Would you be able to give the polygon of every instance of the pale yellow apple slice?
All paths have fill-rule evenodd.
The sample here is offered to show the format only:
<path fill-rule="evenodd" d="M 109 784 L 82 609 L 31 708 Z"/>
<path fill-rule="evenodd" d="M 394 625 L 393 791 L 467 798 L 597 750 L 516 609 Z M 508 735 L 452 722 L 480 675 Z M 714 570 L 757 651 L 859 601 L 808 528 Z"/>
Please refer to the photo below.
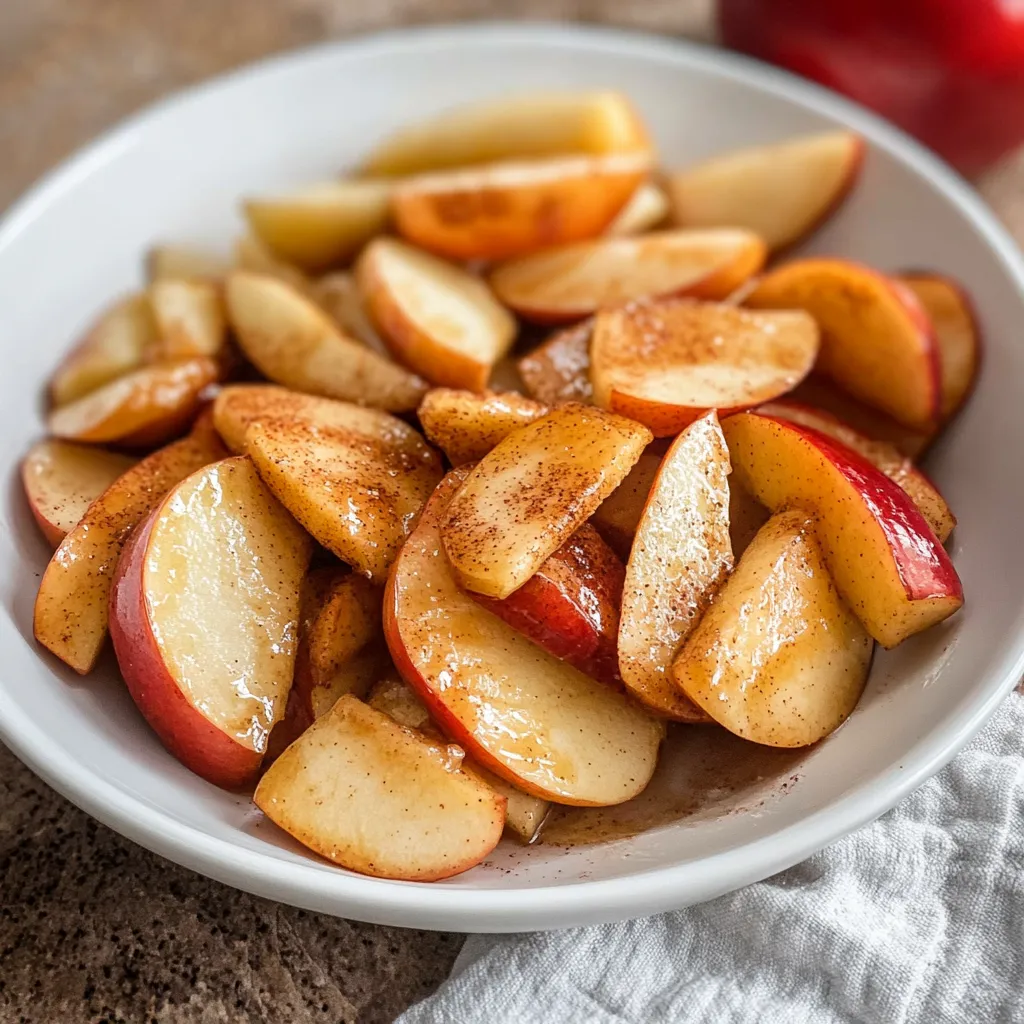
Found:
<path fill-rule="evenodd" d="M 670 669 L 674 656 L 733 567 L 729 527 L 729 454 L 716 414 L 712 411 L 686 427 L 669 449 L 657 473 L 639 521 L 626 568 L 618 636 L 619 670 L 628 692 L 653 712 L 680 721 L 703 721 L 708 717 L 673 684 Z"/>
<path fill-rule="evenodd" d="M 146 277 L 149 284 L 166 279 L 209 280 L 214 281 L 219 280 L 228 271 L 228 261 L 203 250 L 179 245 L 158 245 L 150 249 L 146 258 Z"/>
<path fill-rule="evenodd" d="M 663 189 L 656 182 L 646 181 L 637 188 L 629 200 L 606 230 L 606 235 L 621 237 L 641 234 L 657 228 L 665 219 L 669 210 L 669 200 Z"/>
<path fill-rule="evenodd" d="M 609 91 L 584 92 L 540 92 L 501 97 L 459 107 L 398 130 L 375 149 L 362 169 L 368 175 L 405 175 L 443 168 L 451 168 L 517 158 L 544 157 L 574 153 L 606 153 L 648 150 L 650 145 L 646 129 L 628 99 L 620 93 Z"/>
<path fill-rule="evenodd" d="M 443 549 L 440 529 L 449 501 L 468 471 L 455 469 L 438 488 L 396 561 L 385 595 L 385 636 L 400 673 L 418 692 L 447 736 L 463 745 L 474 761 L 535 796 L 567 804 L 594 805 L 621 803 L 642 791 L 652 775 L 663 728 L 619 693 L 548 654 L 477 603 L 460 588 Z"/>
<path fill-rule="evenodd" d="M 415 410 L 427 388 L 422 380 L 345 335 L 334 321 L 314 302 L 292 286 L 273 276 L 236 270 L 227 277 L 226 296 L 229 320 L 244 353 L 267 378 L 293 389 L 393 411 Z"/>
<path fill-rule="evenodd" d="M 390 355 L 385 343 L 371 321 L 353 274 L 347 271 L 335 271 L 321 277 L 314 282 L 312 294 L 315 300 L 340 327 L 343 333 L 367 346 L 382 355 Z"/>
<path fill-rule="evenodd" d="M 476 461 L 482 458 L 510 433 L 549 412 L 545 405 L 513 392 L 485 392 L 479 393 L 442 388 L 436 388 L 428 392 L 418 410 L 419 420 L 428 439 L 443 450 L 453 465 Z"/>
<path fill-rule="evenodd" d="M 674 222 L 683 227 L 744 227 L 758 233 L 773 251 L 790 246 L 809 234 L 841 205 L 859 176 L 866 148 L 862 139 L 852 132 L 839 130 L 805 136 L 775 144 L 753 147 L 727 153 L 671 175 L 668 184 Z"/>
<path fill-rule="evenodd" d="M 663 454 L 649 449 L 644 452 L 619 486 L 598 507 L 591 518 L 591 522 L 605 540 L 624 560 L 628 559 L 638 525 L 663 459 Z"/>
<path fill-rule="evenodd" d="M 652 297 L 685 296 L 715 300 L 724 299 L 764 265 L 765 245 L 757 235 L 742 229 L 660 231 L 633 238 L 611 238 L 562 246 L 501 264 L 489 277 L 497 297 L 523 317 L 545 323 L 556 323 L 583 318 L 606 306 Z"/>
<path fill-rule="evenodd" d="M 388 211 L 392 182 L 371 180 L 339 180 L 310 186 L 282 194 L 249 199 L 242 204 L 252 231 L 277 258 L 311 272 L 323 270 L 346 262 L 371 238 L 385 230 L 388 222 Z"/>
<path fill-rule="evenodd" d="M 576 531 L 626 476 L 651 438 L 650 432 L 638 423 L 594 407 L 566 404 L 510 434 L 478 463 L 446 510 L 443 527 L 444 546 L 456 575 L 467 588 L 489 597 L 505 598 L 520 586 Z"/>
<path fill-rule="evenodd" d="M 370 317 L 396 358 L 432 383 L 475 390 L 485 388 L 493 366 L 509 350 L 517 331 L 515 320 L 496 300 L 485 283 L 479 278 L 454 265 L 390 238 L 379 238 L 366 247 L 357 266 L 357 282 Z"/>
<path fill-rule="evenodd" d="M 227 338 L 227 325 L 221 289 L 218 284 L 208 280 L 177 278 L 161 278 L 150 285 L 149 296 L 159 335 L 157 340 L 146 352 L 149 361 L 170 360 L 195 356 L 218 356 L 224 348 Z"/>
<path fill-rule="evenodd" d="M 774 747 L 801 747 L 817 742 L 838 728 L 855 708 L 866 682 L 874 644 L 836 590 L 807 513 L 796 509 L 775 514 L 760 530 L 683 647 L 671 670 L 681 691 L 724 728 L 748 740 Z"/>
<path fill-rule="evenodd" d="M 308 629 L 309 664 L 312 683 L 316 687 L 327 687 L 343 668 L 373 641 L 382 639 L 382 590 L 364 577 L 349 573 L 334 581 L 328 589 L 320 606 Z"/>
<path fill-rule="evenodd" d="M 106 310 L 62 361 L 50 381 L 49 393 L 54 406 L 61 406 L 81 397 L 142 365 L 145 355 L 160 337 L 147 292 L 139 292 L 123 297 Z"/>
<path fill-rule="evenodd" d="M 788 392 L 811 371 L 818 351 L 818 329 L 811 316 L 799 311 L 756 312 L 721 304 L 678 300 L 633 304 L 597 313 L 590 354 L 595 403 L 646 424 L 656 436 L 672 436 L 709 410 L 716 409 L 724 414 L 757 405 Z"/>
<path fill-rule="evenodd" d="M 197 429 L 191 435 L 155 452 L 124 472 L 91 504 L 78 524 L 67 533 L 44 572 L 35 604 L 34 631 L 37 640 L 76 671 L 84 675 L 92 669 L 107 637 L 109 588 L 121 550 L 133 529 L 158 505 L 167 491 L 188 475 L 227 454 L 211 430 Z"/>
<path fill-rule="evenodd" d="M 577 325 L 557 332 L 536 348 L 518 361 L 518 369 L 527 392 L 535 399 L 553 407 L 568 401 L 590 403 L 593 399 L 593 390 L 590 378 L 590 350 L 594 320 L 590 318 Z"/>
<path fill-rule="evenodd" d="M 59 440 L 44 440 L 34 445 L 25 456 L 21 466 L 21 479 L 30 508 L 46 539 L 54 546 L 59 545 L 67 533 L 77 525 L 93 501 L 138 461 L 128 456 Z"/>
<path fill-rule="evenodd" d="M 301 293 L 315 299 L 315 285 L 311 278 L 297 267 L 277 257 L 255 236 L 248 234 L 237 239 L 234 248 L 232 269 L 247 271 L 280 279 Z"/>

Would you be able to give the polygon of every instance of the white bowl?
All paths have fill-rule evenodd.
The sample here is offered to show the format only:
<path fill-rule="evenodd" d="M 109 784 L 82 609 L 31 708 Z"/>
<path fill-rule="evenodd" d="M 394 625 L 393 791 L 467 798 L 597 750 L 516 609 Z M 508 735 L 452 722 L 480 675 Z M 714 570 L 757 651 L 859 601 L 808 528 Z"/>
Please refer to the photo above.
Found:
<path fill-rule="evenodd" d="M 701 901 L 774 873 L 878 816 L 935 771 L 972 737 L 1021 674 L 1024 553 L 1019 524 L 1024 492 L 1016 455 L 1024 448 L 1023 264 L 1014 244 L 966 184 L 898 131 L 841 99 L 776 71 L 713 49 L 596 29 L 496 25 L 388 34 L 285 56 L 205 85 L 137 116 L 67 162 L 19 203 L 0 227 L 0 307 L 5 371 L 0 382 L 0 413 L 8 491 L 0 534 L 0 652 L 0 735 L 37 774 L 96 818 L 160 854 L 231 885 L 302 907 L 387 924 L 479 932 L 550 928 L 631 917 Z M 209 786 L 167 755 L 133 707 L 110 659 L 92 678 L 80 679 L 34 645 L 30 624 L 37 580 L 49 554 L 19 493 L 16 460 L 42 430 L 39 395 L 56 358 L 106 300 L 140 281 L 142 252 L 155 240 L 184 240 L 224 247 L 241 229 L 237 200 L 243 194 L 330 176 L 400 124 L 451 105 L 510 90 L 604 85 L 624 90 L 639 104 L 670 167 L 724 149 L 837 124 L 853 126 L 871 143 L 866 172 L 851 201 L 811 241 L 807 250 L 843 254 L 884 268 L 935 267 L 965 281 L 976 302 L 988 341 L 983 378 L 970 406 L 928 462 L 960 519 L 951 548 L 968 604 L 950 623 L 876 658 L 868 691 L 850 722 L 786 773 L 731 792 L 724 786 L 701 814 L 628 840 L 571 849 L 502 845 L 487 864 L 442 884 L 397 883 L 363 877 L 315 860 L 265 822 L 246 800 Z"/>

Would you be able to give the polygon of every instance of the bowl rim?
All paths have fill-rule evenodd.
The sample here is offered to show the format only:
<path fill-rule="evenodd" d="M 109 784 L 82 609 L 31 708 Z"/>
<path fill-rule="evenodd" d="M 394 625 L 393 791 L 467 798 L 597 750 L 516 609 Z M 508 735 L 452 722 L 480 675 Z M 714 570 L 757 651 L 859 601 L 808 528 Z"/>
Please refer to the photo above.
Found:
<path fill-rule="evenodd" d="M 207 834 L 89 774 L 34 721 L 14 706 L 0 712 L 0 737 L 31 770 L 78 807 L 127 838 L 179 864 L 237 888 L 308 909 L 381 924 L 481 932 L 503 932 L 565 927 L 624 919 L 677 908 L 710 899 L 782 871 L 882 815 L 941 768 L 976 735 L 1024 673 L 1024 633 L 1009 639 L 1003 657 L 971 705 L 913 745 L 903 762 L 861 782 L 833 804 L 767 836 L 690 863 L 648 869 L 617 878 L 512 889 L 456 887 L 370 878 L 317 861 L 291 863 Z M 1024 296 L 1024 259 L 1007 231 L 966 181 L 931 152 L 880 117 L 821 87 L 761 62 L 696 42 L 613 28 L 536 21 L 496 22 L 468 25 L 439 25 L 386 31 L 302 48 L 269 57 L 172 94 L 120 122 L 46 174 L 8 209 L 0 224 L 0 253 L 26 230 L 51 202 L 132 144 L 137 133 L 177 109 L 254 78 L 307 63 L 456 46 L 498 46 L 513 43 L 655 57 L 687 66 L 704 74 L 752 86 L 850 126 L 918 175 L 928 179 L 980 234 Z"/>

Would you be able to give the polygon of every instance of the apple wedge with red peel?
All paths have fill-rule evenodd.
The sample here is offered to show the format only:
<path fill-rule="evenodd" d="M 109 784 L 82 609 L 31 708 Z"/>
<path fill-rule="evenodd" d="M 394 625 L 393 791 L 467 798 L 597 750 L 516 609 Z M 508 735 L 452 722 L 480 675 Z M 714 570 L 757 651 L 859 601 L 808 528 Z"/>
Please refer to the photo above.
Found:
<path fill-rule="evenodd" d="M 356 571 L 382 583 L 397 552 L 441 476 L 436 455 L 410 426 L 384 412 L 351 406 L 352 416 L 348 426 L 324 425 L 283 417 L 252 422 L 245 435 L 245 449 L 267 486 L 314 538 Z"/>
<path fill-rule="evenodd" d="M 593 514 L 590 521 L 602 537 L 623 560 L 628 559 L 637 528 L 649 495 L 662 463 L 663 455 L 648 448 L 640 457 L 623 481 L 601 504 Z"/>
<path fill-rule="evenodd" d="M 638 187 L 605 232 L 606 235 L 614 237 L 626 237 L 644 233 L 655 229 L 665 221 L 669 211 L 669 199 L 663 189 L 655 182 L 647 181 Z"/>
<path fill-rule="evenodd" d="M 271 381 L 296 390 L 397 412 L 415 410 L 427 388 L 422 380 L 343 333 L 336 323 L 308 296 L 277 277 L 245 271 L 235 271 L 228 275 L 225 291 L 229 321 L 247 358 Z"/>
<path fill-rule="evenodd" d="M 428 882 L 449 877 L 477 865 L 499 843 L 504 823 L 505 801 L 477 779 L 443 764 L 431 743 L 352 696 L 343 697 L 282 754 L 262 777 L 252 799 L 268 818 L 308 848 L 345 868 L 378 877 Z"/>
<path fill-rule="evenodd" d="M 815 530 L 837 588 L 869 633 L 888 648 L 952 615 L 963 603 L 962 587 L 952 562 L 912 500 L 901 488 L 854 451 L 818 431 L 780 418 L 744 412 L 722 422 L 737 481 L 772 512 L 795 506 L 815 515 Z"/>
<path fill-rule="evenodd" d="M 549 412 L 547 406 L 514 392 L 475 392 L 442 388 L 436 388 L 428 392 L 418 410 L 418 416 L 427 439 L 442 449 L 453 465 L 476 461 L 482 458 L 510 433 Z"/>
<path fill-rule="evenodd" d="M 570 401 L 589 403 L 593 401 L 593 389 L 590 378 L 590 348 L 593 331 L 593 318 L 556 333 L 518 361 L 518 369 L 527 391 L 533 398 L 548 405 L 554 406 Z"/>
<path fill-rule="evenodd" d="M 440 531 L 451 499 L 470 473 L 462 469 L 452 471 L 439 486 L 391 570 L 384 609 L 385 636 L 398 670 L 422 698 L 446 735 L 463 746 L 472 759 L 532 795 L 567 804 L 602 805 L 626 801 L 643 789 L 654 770 L 663 727 L 627 701 L 626 697 L 550 655 L 479 605 L 461 589 L 445 554 Z"/>
<path fill-rule="evenodd" d="M 710 228 L 726 226 L 747 228 L 759 234 L 773 252 L 789 247 L 807 236 L 840 206 L 859 176 L 866 148 L 862 139 L 850 131 L 831 131 L 727 153 L 670 175 L 668 182 L 673 221 L 681 227 Z"/>
<path fill-rule="evenodd" d="M 836 439 L 861 455 L 904 490 L 920 511 L 941 543 L 945 543 L 957 522 L 944 498 L 929 478 L 891 444 L 869 438 L 829 414 L 786 398 L 762 405 L 757 411 L 808 426 Z"/>
<path fill-rule="evenodd" d="M 830 734 L 849 717 L 865 689 L 874 643 L 839 595 L 829 573 L 810 517 L 799 508 L 775 514 L 760 530 L 679 653 L 671 669 L 675 684 L 716 722 L 743 739 L 774 747 L 792 748 L 810 745 Z"/>
<path fill-rule="evenodd" d="M 119 559 L 110 595 L 110 630 L 119 666 L 135 703 L 168 750 L 192 771 L 218 786 L 235 789 L 256 780 L 272 727 L 283 716 L 294 667 L 301 582 L 313 548 L 307 536 L 263 485 L 249 460 L 241 455 L 209 465 L 176 484 L 132 536 Z"/>
<path fill-rule="evenodd" d="M 503 599 L 524 584 L 540 567 L 589 518 L 605 498 L 622 482 L 652 437 L 646 427 L 620 416 L 588 406 L 565 404 L 506 437 L 473 468 L 445 512 L 442 528 L 444 547 L 456 575 L 468 589 L 488 597 Z"/>
<path fill-rule="evenodd" d="M 647 425 L 656 436 L 672 436 L 713 408 L 722 414 L 757 405 L 790 391 L 810 371 L 818 351 L 818 329 L 812 318 L 802 311 L 752 311 L 722 304 L 675 299 L 648 303 L 634 303 L 597 313 L 591 346 L 591 376 L 596 404 Z"/>
<path fill-rule="evenodd" d="M 66 534 L 76 526 L 92 503 L 119 477 L 138 461 L 125 455 L 63 441 L 50 439 L 39 442 L 32 447 L 21 463 L 21 477 L 28 504 L 44 536 L 55 547 L 60 544 Z"/>
<path fill-rule="evenodd" d="M 766 250 L 761 238 L 743 229 L 722 228 L 714 230 L 680 230 L 656 232 L 632 238 L 610 238 L 568 245 L 503 263 L 490 274 L 490 282 L 499 299 L 521 316 L 542 323 L 559 323 L 588 317 L 600 308 L 640 299 L 678 296 L 722 300 L 763 267 Z"/>
<path fill-rule="evenodd" d="M 641 515 L 627 564 L 618 631 L 618 657 L 620 673 L 628 693 L 654 713 L 683 722 L 706 721 L 707 715 L 676 689 L 670 671 L 673 658 L 734 565 L 729 532 L 729 453 L 715 412 L 710 412 L 684 429 L 665 455 Z"/>
<path fill-rule="evenodd" d="M 204 250 L 178 245 L 156 245 L 148 251 L 145 262 L 146 278 L 150 285 L 159 280 L 172 279 L 218 281 L 225 275 L 228 269 L 227 261 Z"/>
<path fill-rule="evenodd" d="M 900 275 L 897 279 L 913 292 L 931 319 L 938 345 L 941 374 L 941 419 L 945 422 L 952 418 L 964 403 L 972 390 L 980 369 L 982 347 L 980 329 L 970 299 L 962 286 L 950 278 L 941 275 L 922 273 Z"/>
<path fill-rule="evenodd" d="M 221 354 L 227 342 L 227 325 L 221 289 L 217 283 L 207 280 L 166 278 L 155 281 L 149 288 L 150 301 L 159 337 L 147 350 L 147 361 L 155 362 L 198 356 L 216 357 Z"/>
<path fill-rule="evenodd" d="M 593 678 L 614 686 L 620 686 L 617 652 L 619 613 L 625 569 L 619 558 L 591 525 L 584 524 L 540 566 L 536 573 L 510 595 L 500 600 L 472 594 L 483 606 L 552 655 L 567 662 Z"/>
<path fill-rule="evenodd" d="M 392 183 L 378 180 L 342 180 L 309 186 L 289 193 L 244 200 L 243 208 L 251 230 L 276 258 L 310 272 L 322 271 L 346 262 L 369 240 L 387 228 Z"/>
<path fill-rule="evenodd" d="M 651 170 L 651 154 L 639 152 L 589 156 L 571 156 L 534 160 L 501 162 L 475 167 L 438 171 L 407 178 L 394 187 L 390 209 L 398 234 L 423 249 L 454 260 L 498 260 L 524 255 L 543 249 L 597 237 L 609 227 Z"/>
<path fill-rule="evenodd" d="M 910 427 L 926 431 L 934 427 L 941 408 L 940 356 L 934 330 L 924 309 L 909 288 L 875 270 L 847 260 L 814 258 L 790 262 L 765 274 L 745 301 L 747 307 L 761 309 L 803 309 L 814 317 L 821 329 L 821 346 L 815 369 L 857 398 Z"/>
<path fill-rule="evenodd" d="M 486 387 L 493 366 L 505 355 L 515 339 L 517 327 L 514 319 L 494 297 L 484 281 L 450 263 L 390 238 L 377 238 L 366 247 L 357 265 L 356 279 L 368 313 L 395 358 L 434 384 L 480 390 Z"/>
<path fill-rule="evenodd" d="M 220 372 L 216 362 L 206 357 L 196 357 L 143 367 L 126 374 L 53 411 L 48 419 L 48 428 L 55 437 L 91 443 L 118 443 L 133 447 L 144 447 L 159 444 L 183 432 L 190 424 L 200 407 L 202 391 L 217 380 Z"/>

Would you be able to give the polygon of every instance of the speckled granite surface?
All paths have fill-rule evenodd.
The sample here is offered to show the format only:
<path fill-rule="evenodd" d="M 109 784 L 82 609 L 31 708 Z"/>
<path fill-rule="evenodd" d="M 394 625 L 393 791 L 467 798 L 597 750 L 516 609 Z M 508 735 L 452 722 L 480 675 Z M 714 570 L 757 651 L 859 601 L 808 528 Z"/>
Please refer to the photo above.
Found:
<path fill-rule="evenodd" d="M 0 746 L 0 1022 L 83 1024 L 102 1021 L 297 1024 L 316 1021 L 385 1022 L 437 985 L 447 973 L 461 943 L 461 937 L 372 926 L 307 913 L 242 894 L 168 863 L 115 835 L 58 797 Z M 0 209 L 44 170 L 124 115 L 165 93 L 273 51 L 395 24 L 491 17 L 547 17 L 609 22 L 706 38 L 710 33 L 710 0 L 427 0 L 34 0 L 0 0 Z M 1017 158 L 989 177 L 982 190 L 1019 237 L 1024 237 L 1024 158 Z"/>

